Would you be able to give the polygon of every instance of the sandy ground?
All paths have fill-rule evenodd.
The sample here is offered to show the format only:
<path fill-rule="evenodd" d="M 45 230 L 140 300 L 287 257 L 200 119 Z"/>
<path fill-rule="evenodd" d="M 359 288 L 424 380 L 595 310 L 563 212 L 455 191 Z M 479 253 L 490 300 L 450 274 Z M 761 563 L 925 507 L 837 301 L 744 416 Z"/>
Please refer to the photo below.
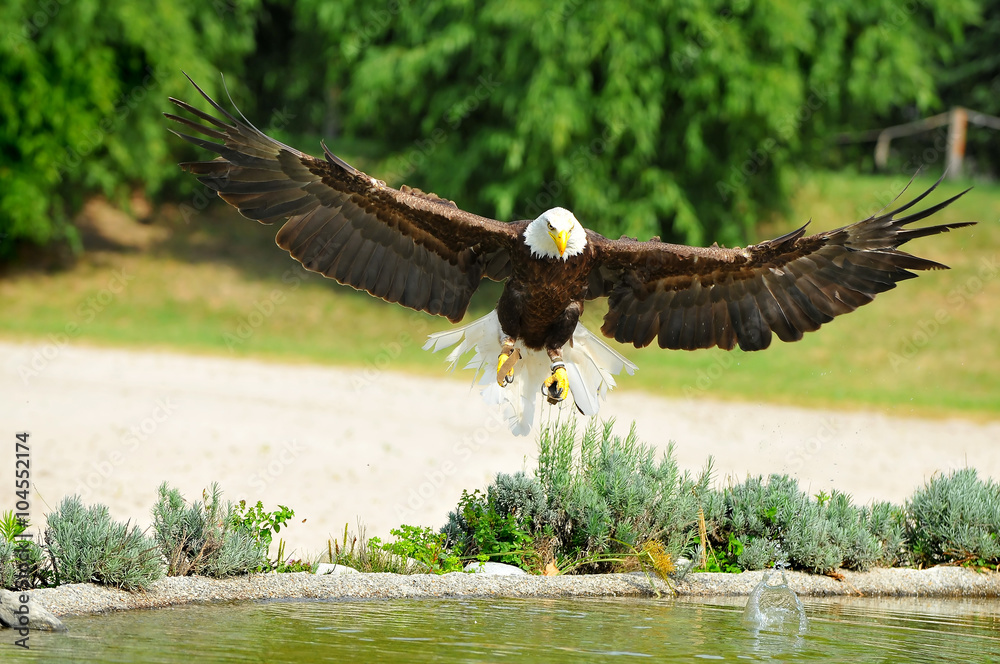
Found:
<path fill-rule="evenodd" d="M 496 473 L 535 468 L 535 439 L 514 437 L 461 375 L 431 379 L 388 372 L 366 375 L 363 369 L 286 365 L 155 352 L 140 352 L 53 345 L 0 343 L 0 430 L 7 487 L 0 486 L 0 511 L 12 508 L 15 432 L 30 431 L 34 522 L 70 493 L 108 505 L 113 516 L 148 526 L 158 484 L 166 480 L 193 500 L 213 481 L 219 481 L 228 499 L 262 500 L 268 509 L 283 503 L 297 512 L 284 536 L 296 552 L 306 556 L 325 550 L 327 538 L 362 519 L 369 535 L 384 535 L 401 523 L 440 527 L 464 489 L 483 488 Z M 838 487 L 862 503 L 876 498 L 900 502 L 933 473 L 973 466 L 984 476 L 1000 479 L 1000 423 L 893 418 L 881 414 L 800 409 L 768 405 L 666 399 L 635 392 L 612 392 L 601 414 L 618 418 L 621 434 L 636 419 L 640 438 L 663 449 L 673 439 L 680 466 L 696 472 L 712 454 L 718 483 L 752 474 L 790 473 L 813 493 Z"/>

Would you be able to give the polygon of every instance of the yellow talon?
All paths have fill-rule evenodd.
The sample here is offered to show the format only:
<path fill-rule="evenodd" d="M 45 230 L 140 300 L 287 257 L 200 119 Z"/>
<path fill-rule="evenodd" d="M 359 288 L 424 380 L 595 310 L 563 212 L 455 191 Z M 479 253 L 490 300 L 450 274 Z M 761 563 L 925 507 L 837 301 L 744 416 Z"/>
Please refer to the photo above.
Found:
<path fill-rule="evenodd" d="M 542 387 L 542 391 L 550 404 L 555 404 L 564 400 L 569 394 L 569 386 L 567 373 L 563 364 L 561 363 L 554 363 L 552 373 L 544 382 Z"/>
<path fill-rule="evenodd" d="M 513 347 L 513 343 L 505 344 L 498 357 L 497 372 L 497 382 L 501 388 L 505 387 L 513 381 L 514 371 L 514 367 L 520 356 L 519 351 Z M 505 366 L 507 370 L 504 371 Z"/>

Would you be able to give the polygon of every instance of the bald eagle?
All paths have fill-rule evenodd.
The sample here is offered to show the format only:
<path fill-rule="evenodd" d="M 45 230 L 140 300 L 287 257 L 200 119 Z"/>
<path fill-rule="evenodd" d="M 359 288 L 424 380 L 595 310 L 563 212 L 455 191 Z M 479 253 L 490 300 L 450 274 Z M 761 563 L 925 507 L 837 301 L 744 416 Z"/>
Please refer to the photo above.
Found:
<path fill-rule="evenodd" d="M 166 117 L 208 138 L 173 132 L 185 140 L 220 155 L 213 160 L 179 164 L 247 217 L 268 224 L 283 220 L 275 242 L 307 269 L 400 305 L 460 322 L 482 278 L 506 282 L 494 312 L 463 327 L 432 335 L 424 348 L 435 350 L 456 346 L 448 357 L 453 367 L 470 352 L 466 367 L 477 370 L 486 400 L 503 406 L 512 432 L 524 435 L 530 430 L 539 390 L 549 403 L 572 403 L 586 416 L 597 414 L 600 401 L 622 371 L 633 373 L 636 366 L 579 323 L 586 301 L 607 296 L 609 308 L 600 331 L 607 337 L 640 348 L 655 342 L 664 349 L 735 348 L 750 351 L 768 348 L 774 335 L 787 343 L 868 302 L 900 281 L 917 276 L 909 270 L 946 269 L 945 265 L 900 251 L 902 243 L 974 223 L 953 223 L 921 228 L 905 227 L 942 209 L 966 192 L 929 207 L 903 215 L 935 189 L 936 184 L 909 202 L 846 227 L 805 236 L 805 226 L 777 238 L 744 248 L 694 247 L 625 238 L 613 241 L 583 227 L 569 210 L 554 207 L 533 220 L 504 222 L 468 213 L 449 200 L 403 185 L 398 190 L 350 166 L 321 143 L 325 158 L 316 158 L 276 141 L 224 109 L 190 81 L 218 114 L 213 116 L 171 96 L 170 101 L 198 120 L 167 113 Z"/>

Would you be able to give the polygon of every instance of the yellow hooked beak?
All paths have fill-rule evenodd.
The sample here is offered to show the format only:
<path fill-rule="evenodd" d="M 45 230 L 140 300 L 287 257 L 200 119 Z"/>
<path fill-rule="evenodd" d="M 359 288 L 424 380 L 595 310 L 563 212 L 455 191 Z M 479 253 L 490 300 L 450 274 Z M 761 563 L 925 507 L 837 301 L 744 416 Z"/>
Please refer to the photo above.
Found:
<path fill-rule="evenodd" d="M 549 233 L 553 240 L 559 252 L 560 256 L 564 255 L 568 242 L 569 231 L 563 230 L 565 231 L 553 232 Z"/>

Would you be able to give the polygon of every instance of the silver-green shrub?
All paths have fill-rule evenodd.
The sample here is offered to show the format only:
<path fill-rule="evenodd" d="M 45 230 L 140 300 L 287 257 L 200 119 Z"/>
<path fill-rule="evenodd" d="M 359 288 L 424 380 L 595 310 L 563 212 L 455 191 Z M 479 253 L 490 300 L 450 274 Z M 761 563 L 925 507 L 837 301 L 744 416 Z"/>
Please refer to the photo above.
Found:
<path fill-rule="evenodd" d="M 709 493 L 711 458 L 698 478 L 678 469 L 672 442 L 658 459 L 656 449 L 638 440 L 634 424 L 625 438 L 613 434 L 613 420 L 600 425 L 593 420 L 579 437 L 575 420 L 543 428 L 540 435 L 537 477 L 548 499 L 547 522 L 558 542 L 558 549 L 565 555 L 584 557 L 595 554 L 620 552 L 653 539 L 662 541 L 668 553 L 678 555 L 697 529 L 698 509 L 702 498 Z"/>
<path fill-rule="evenodd" d="M 54 569 L 58 583 L 90 582 L 117 587 L 126 590 L 144 589 L 164 574 L 155 543 L 144 535 L 138 527 L 111 520 L 107 506 L 99 504 L 85 508 L 79 496 L 64 498 L 58 509 L 47 516 L 46 544 L 55 562 Z"/>
<path fill-rule="evenodd" d="M 156 543 L 167 564 L 167 575 L 180 576 L 196 574 L 219 578 L 257 571 L 267 563 L 267 546 L 247 530 L 236 526 L 234 503 L 221 503 L 221 490 L 216 483 L 203 493 L 203 501 L 196 501 L 189 506 L 177 489 L 170 488 L 165 481 L 158 489 L 158 500 L 152 511 Z"/>
<path fill-rule="evenodd" d="M 914 562 L 925 566 L 947 562 L 971 562 L 984 565 L 1000 564 L 1000 485 L 989 479 L 985 482 L 979 479 L 975 469 L 965 468 L 946 475 L 935 475 L 906 501 L 907 533 Z"/>
<path fill-rule="evenodd" d="M 722 510 L 712 512 L 713 539 L 719 547 L 726 545 L 731 535 L 743 545 L 735 563 L 744 569 L 762 569 L 779 562 L 787 562 L 796 568 L 814 572 L 825 572 L 840 567 L 865 571 L 876 565 L 890 566 L 899 563 L 903 541 L 903 520 L 901 510 L 888 503 L 876 503 L 869 507 L 854 507 L 848 495 L 835 490 L 829 495 L 822 494 L 813 499 L 798 488 L 797 480 L 785 475 L 771 475 L 766 482 L 761 476 L 748 478 L 745 482 L 729 487 L 722 492 Z"/>

